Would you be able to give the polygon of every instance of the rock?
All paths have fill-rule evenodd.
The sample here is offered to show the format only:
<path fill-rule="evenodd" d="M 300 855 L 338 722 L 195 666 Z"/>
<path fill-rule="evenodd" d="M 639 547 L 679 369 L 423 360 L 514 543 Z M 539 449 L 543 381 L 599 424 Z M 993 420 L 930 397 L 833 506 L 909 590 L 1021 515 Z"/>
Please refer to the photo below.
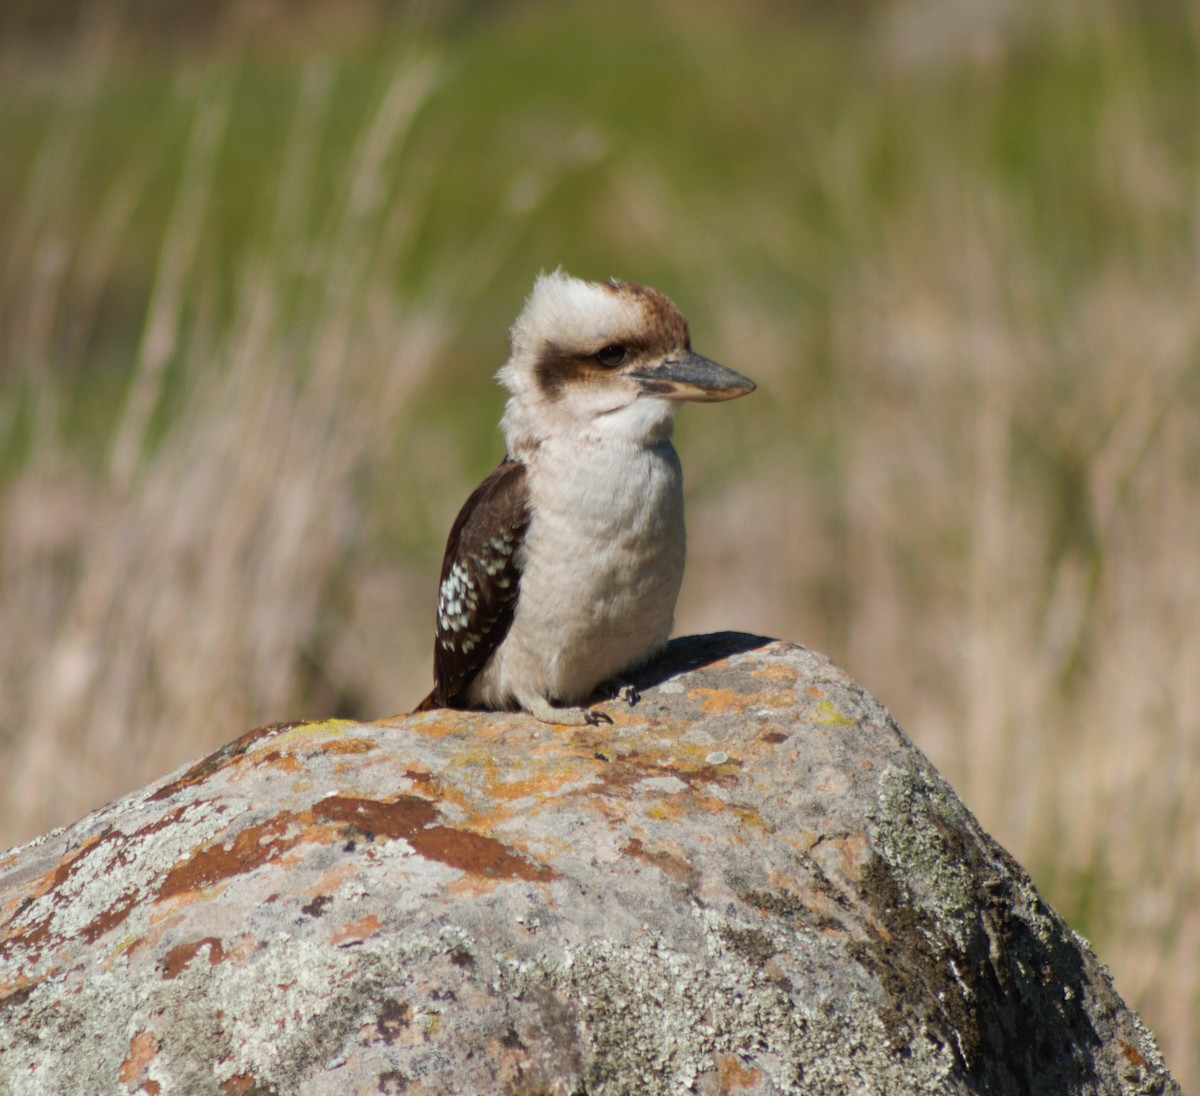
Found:
<path fill-rule="evenodd" d="M 519 714 L 436 712 L 374 723 L 282 724 L 253 731 L 194 766 L 0 858 L 0 1091 L 7 1093 L 786 1093 L 1179 1093 L 1152 1040 L 1085 943 L 1068 928 L 874 699 L 820 656 L 796 646 L 733 633 L 679 640 L 639 681 L 641 702 L 612 701 L 613 727 L 553 728 Z"/>

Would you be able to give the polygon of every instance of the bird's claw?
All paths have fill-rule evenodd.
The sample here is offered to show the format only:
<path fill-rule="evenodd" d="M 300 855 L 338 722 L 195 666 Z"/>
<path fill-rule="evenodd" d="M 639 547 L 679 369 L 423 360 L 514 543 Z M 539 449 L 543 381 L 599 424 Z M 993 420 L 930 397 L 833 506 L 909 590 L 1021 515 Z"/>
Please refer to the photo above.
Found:
<path fill-rule="evenodd" d="M 623 700 L 631 707 L 637 704 L 641 698 L 641 694 L 635 685 L 629 682 L 621 681 L 616 681 L 614 685 L 612 696 L 615 699 L 619 699 Z"/>
<path fill-rule="evenodd" d="M 601 724 L 613 724 L 612 718 L 605 712 L 588 709 L 585 713 L 585 719 L 588 724 L 593 726 L 597 726 Z"/>

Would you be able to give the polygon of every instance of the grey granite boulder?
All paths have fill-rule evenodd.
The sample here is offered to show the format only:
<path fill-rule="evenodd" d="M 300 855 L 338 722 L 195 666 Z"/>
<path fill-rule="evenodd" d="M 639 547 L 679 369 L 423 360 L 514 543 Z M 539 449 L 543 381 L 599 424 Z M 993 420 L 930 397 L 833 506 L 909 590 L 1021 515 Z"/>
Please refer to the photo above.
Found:
<path fill-rule="evenodd" d="M 253 731 L 203 761 L 0 859 L 0 1092 L 7 1093 L 764 1093 L 1179 1093 L 1151 1039 L 1085 943 L 1068 928 L 874 699 L 819 655 L 790 644 L 728 634 L 679 640 L 641 679 L 641 703 L 611 702 L 612 726 L 556 729 L 519 714 L 433 712 L 374 723 L 282 724 Z"/>

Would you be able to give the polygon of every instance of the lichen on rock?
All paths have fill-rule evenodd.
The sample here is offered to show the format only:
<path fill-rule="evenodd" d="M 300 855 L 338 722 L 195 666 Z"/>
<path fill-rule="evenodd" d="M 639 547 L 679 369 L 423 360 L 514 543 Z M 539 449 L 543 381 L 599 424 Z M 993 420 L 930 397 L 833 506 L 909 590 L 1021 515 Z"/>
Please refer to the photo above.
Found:
<path fill-rule="evenodd" d="M 730 633 L 679 640 L 637 679 L 641 703 L 611 702 L 612 726 L 556 729 L 519 714 L 437 711 L 371 724 L 283 724 L 259 729 L 155 785 L 0 858 L 0 1093 L 679 1093 L 1179 1093 L 1154 1044 L 1084 942 L 1073 934 L 872 697 L 821 657 L 798 646 Z"/>

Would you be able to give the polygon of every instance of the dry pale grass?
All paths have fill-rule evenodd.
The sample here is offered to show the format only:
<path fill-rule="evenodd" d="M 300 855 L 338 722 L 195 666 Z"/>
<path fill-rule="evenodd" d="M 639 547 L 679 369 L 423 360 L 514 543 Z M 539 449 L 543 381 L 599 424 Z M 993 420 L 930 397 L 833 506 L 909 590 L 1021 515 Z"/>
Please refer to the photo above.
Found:
<path fill-rule="evenodd" d="M 768 443 L 734 492 L 692 511 L 693 548 L 681 626 L 688 631 L 737 623 L 829 650 L 886 702 L 988 828 L 1014 852 L 1073 923 L 1087 931 L 1127 998 L 1142 1011 L 1186 1090 L 1200 1072 L 1200 799 L 1191 786 L 1200 767 L 1200 302 L 1200 233 L 1173 263 L 1137 265 L 1118 255 L 1088 272 L 1063 308 L 1018 202 L 948 179 L 946 187 L 860 243 L 866 257 L 860 282 L 835 306 L 831 355 L 840 368 L 831 417 L 839 470 L 831 490 Z M 711 304 L 726 333 L 766 392 L 790 386 L 786 327 L 717 291 Z M 1113 141 L 1131 157 L 1150 156 L 1147 121 L 1135 112 L 1113 122 Z M 1163 172 L 1155 204 L 1184 209 L 1194 191 L 1188 178 Z M 791 408 L 779 411 L 774 429 L 811 429 Z M 838 626 L 823 634 L 817 627 L 832 601 Z"/>
<path fill-rule="evenodd" d="M 881 212 L 863 184 L 882 119 L 863 107 L 772 138 L 797 172 L 820 172 L 821 215 L 842 234 L 843 276 L 832 287 L 819 347 L 793 297 L 741 273 L 749 238 L 782 267 L 809 247 L 813 221 L 781 201 L 740 206 L 735 233 L 648 169 L 615 172 L 611 200 L 629 240 L 678 264 L 698 346 L 755 377 L 761 392 L 733 407 L 688 409 L 681 426 L 692 548 L 677 630 L 750 629 L 825 648 L 886 702 L 981 818 L 1093 942 L 1160 1040 L 1184 1088 L 1200 1079 L 1200 805 L 1188 787 L 1200 761 L 1200 239 L 1189 160 L 1169 155 L 1146 80 L 1098 89 L 1103 158 L 1094 185 L 1122 210 L 1130 245 L 1101 252 L 1068 278 L 1048 250 L 1030 195 L 989 175 L 969 138 L 912 150 L 912 193 Z M 128 391 L 100 452 L 63 437 L 62 330 L 86 328 L 104 293 L 151 169 L 131 165 L 103 197 L 78 240 L 61 231 L 75 198 L 91 99 L 113 49 L 114 26 L 96 17 L 21 206 L 3 224 L 0 427 L 30 440 L 0 485 L 0 844 L 35 835 L 269 720 L 331 714 L 384 715 L 418 699 L 426 682 L 436 546 L 387 557 L 381 527 L 408 518 L 440 537 L 471 482 L 439 424 L 419 421 L 413 397 L 436 385 L 464 305 L 481 296 L 553 191 L 554 170 L 521 180 L 519 211 L 419 292 L 394 275 L 410 258 L 426 198 L 407 182 L 414 121 L 449 68 L 413 51 L 367 104 L 325 210 L 312 178 L 336 88 L 328 65 L 312 62 L 300 83 L 268 217 L 238 260 L 227 308 L 216 302 L 202 238 L 235 94 L 232 72 L 217 63 L 192 88 L 193 120 Z M 1101 14 L 1096 40 L 1124 64 Z"/>
<path fill-rule="evenodd" d="M 106 460 L 98 467 L 69 459 L 54 438 L 52 377 L 37 377 L 36 436 L 26 466 L 3 495 L 4 645 L 6 748 L 1 817 L 6 835 L 27 836 L 63 821 L 237 734 L 253 721 L 337 704 L 336 684 L 316 678 L 339 604 L 338 589 L 363 524 L 352 487 L 369 453 L 387 448 L 387 435 L 437 357 L 446 328 L 437 306 L 395 299 L 380 272 L 406 244 L 408 213 L 387 182 L 436 72 L 428 59 L 402 68 L 365 120 L 345 169 L 344 201 L 314 239 L 294 232 L 309 216 L 311 163 L 331 87 L 328 69 L 315 63 L 304 78 L 279 179 L 275 219 L 239 273 L 231 317 L 222 325 L 186 297 L 204 290 L 195 259 L 231 94 L 231 72 L 216 67 L 198 94 L 192 133 L 149 301 L 133 378 Z M 44 292 L 43 310 L 61 317 L 78 299 L 87 261 L 71 256 Z M 154 415 L 161 414 L 169 365 L 186 378 L 172 421 L 161 439 L 154 438 Z M 51 354 L 27 333 L 21 356 L 35 369 L 51 367 Z M 91 244 L 100 253 L 112 228 L 102 211 Z"/>

